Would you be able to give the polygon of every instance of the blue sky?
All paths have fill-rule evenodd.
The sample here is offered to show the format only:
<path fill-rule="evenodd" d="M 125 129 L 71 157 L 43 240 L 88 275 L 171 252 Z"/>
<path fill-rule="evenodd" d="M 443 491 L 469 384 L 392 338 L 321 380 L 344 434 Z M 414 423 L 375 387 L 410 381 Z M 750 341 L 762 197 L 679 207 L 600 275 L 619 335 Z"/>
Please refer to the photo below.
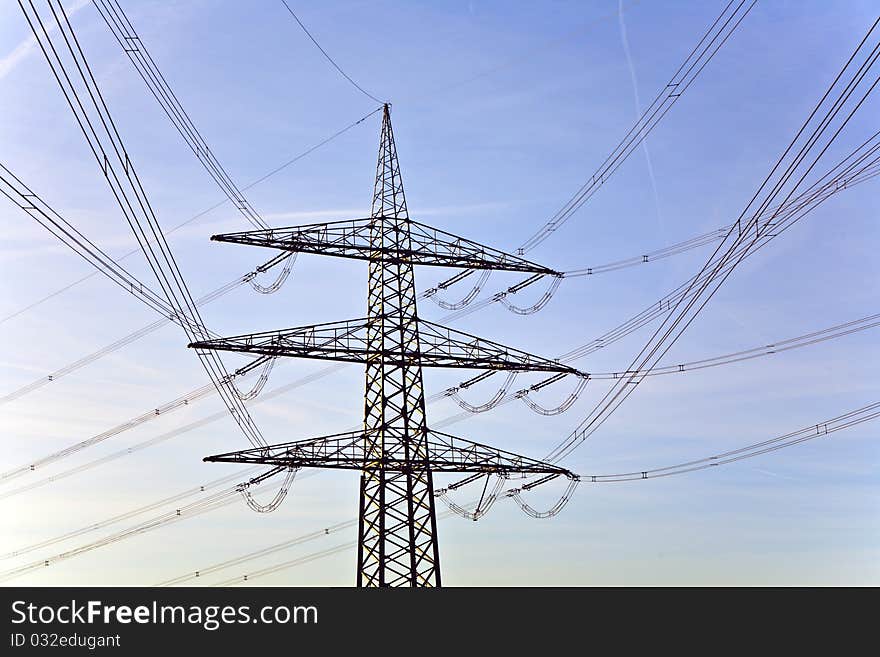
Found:
<path fill-rule="evenodd" d="M 370 93 L 393 102 L 393 122 L 412 217 L 503 249 L 513 249 L 552 215 L 600 164 L 637 117 L 636 105 L 650 103 L 724 5 L 720 2 L 623 2 L 603 2 L 298 2 L 291 5 L 328 52 Z M 571 504 L 554 520 L 531 520 L 510 503 L 500 503 L 478 523 L 452 518 L 439 523 L 445 584 L 880 584 L 880 518 L 877 425 L 866 424 L 828 438 L 731 466 L 668 479 L 581 486 Z M 639 150 L 568 224 L 529 256 L 559 270 L 595 265 L 666 246 L 734 220 L 873 20 L 873 2 L 759 2 L 740 28 Z M 244 186 L 375 107 L 334 71 L 277 1 L 122 2 L 141 37 L 203 135 L 235 180 Z M 876 329 L 820 345 L 705 371 L 651 379 L 565 464 L 582 475 L 653 468 L 767 439 L 878 400 Z M 670 353 L 667 362 L 704 358 L 791 337 L 877 312 L 877 181 L 841 193 L 738 269 Z M 16 2 L 0 4 L 0 139 L 3 162 L 59 212 L 113 255 L 135 245 L 30 34 Z M 242 502 L 105 547 L 14 580 L 22 584 L 152 584 L 355 516 L 357 476 L 323 473 L 298 480 L 285 504 L 272 515 L 253 514 Z M 207 382 L 180 329 L 170 326 L 2 407 L 3 472 L 107 429 Z M 0 500 L 4 512 L 3 553 L 139 507 L 234 471 L 229 465 L 201 463 L 204 455 L 246 447 L 232 420 L 224 419 L 78 475 Z M 71 18 L 161 223 L 170 228 L 215 204 L 223 196 L 180 140 L 91 5 L 79 2 Z M 548 307 L 524 318 L 496 305 L 464 318 L 455 327 L 551 357 L 593 339 L 658 299 L 693 274 L 709 254 L 704 250 L 613 273 L 565 281 Z M 151 322 L 151 311 L 96 277 L 2 324 L 1 394 L 15 390 Z M 377 115 L 248 192 L 248 198 L 270 224 L 283 225 L 365 216 L 369 210 L 379 129 Z M 285 288 L 267 297 L 243 288 L 204 308 L 205 323 L 225 335 L 363 316 L 366 288 L 364 263 L 301 256 Z M 11 203 L 0 203 L 0 316 L 6 316 L 89 272 L 88 267 Z M 253 408 L 270 443 L 347 430 L 361 421 L 363 372 L 354 365 Z M 444 428 L 455 435 L 540 457 L 576 426 L 605 391 L 596 381 L 568 413 L 546 419 L 515 403 Z M 208 213 L 169 239 L 193 292 L 203 294 L 267 259 L 265 251 L 208 242 L 210 234 L 248 228 L 228 204 Z M 161 435 L 223 408 L 211 397 L 2 486 L 0 493 Z M 355 569 L 354 549 L 254 581 L 265 584 L 350 585 Z M 644 330 L 577 363 L 586 371 L 623 370 L 651 333 Z M 217 575 L 216 581 L 313 552 L 355 537 L 344 532 Z M 876 131 L 876 97 L 843 133 L 839 154 Z M 274 369 L 269 387 L 283 385 L 322 368 L 311 361 L 288 361 Z M 3 570 L 85 543 L 116 527 L 3 562 Z M 451 371 L 425 374 L 428 395 L 465 378 Z M 459 412 L 451 401 L 429 407 L 429 425 Z M 416 284 L 426 290 L 449 272 L 422 268 Z M 497 273 L 483 294 L 504 289 L 518 278 Z M 548 404 L 567 395 L 566 382 L 539 394 Z M 125 266 L 149 282 L 147 264 L 135 256 Z M 489 383 L 465 394 L 477 403 L 495 392 Z M 421 315 L 440 319 L 444 311 L 423 301 Z M 535 495 L 535 504 L 551 503 L 551 492 Z"/>

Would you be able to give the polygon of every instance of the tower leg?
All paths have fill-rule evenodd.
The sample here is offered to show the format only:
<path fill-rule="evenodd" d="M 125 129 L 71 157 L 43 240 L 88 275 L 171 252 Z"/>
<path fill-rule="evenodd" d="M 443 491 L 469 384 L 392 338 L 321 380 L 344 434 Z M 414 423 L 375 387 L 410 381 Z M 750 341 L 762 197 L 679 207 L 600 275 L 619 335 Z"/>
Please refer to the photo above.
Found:
<path fill-rule="evenodd" d="M 370 240 L 373 256 L 369 262 L 367 346 L 369 354 L 375 354 L 366 366 L 364 425 L 365 431 L 365 451 L 369 464 L 362 474 L 361 493 L 358 583 L 362 586 L 438 586 L 440 582 L 432 480 L 428 461 L 424 395 L 420 360 L 403 363 L 388 362 L 388 353 L 420 353 L 415 289 L 412 263 L 383 257 L 384 250 L 391 247 L 394 252 L 411 251 L 410 226 L 390 120 L 389 107 L 385 105 L 380 149 L 370 226 Z M 385 466 L 386 458 L 405 463 L 403 468 L 388 470 Z"/>
<path fill-rule="evenodd" d="M 419 587 L 441 585 L 436 535 L 436 517 L 434 510 L 433 490 L 424 478 L 417 474 L 375 471 L 364 472 L 361 481 L 361 505 L 359 521 L 358 562 L 358 587 L 408 586 Z"/>

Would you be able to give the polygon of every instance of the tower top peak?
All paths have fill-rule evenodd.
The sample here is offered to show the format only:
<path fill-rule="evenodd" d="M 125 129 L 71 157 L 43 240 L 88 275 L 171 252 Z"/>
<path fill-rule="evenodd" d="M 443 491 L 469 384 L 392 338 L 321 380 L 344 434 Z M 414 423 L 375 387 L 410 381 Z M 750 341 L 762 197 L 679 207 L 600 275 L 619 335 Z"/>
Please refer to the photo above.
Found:
<path fill-rule="evenodd" d="M 371 217 L 387 217 L 408 220 L 409 218 L 390 116 L 390 103 L 384 103 L 383 108 L 383 117 L 379 148 L 379 153 L 371 212 Z"/>

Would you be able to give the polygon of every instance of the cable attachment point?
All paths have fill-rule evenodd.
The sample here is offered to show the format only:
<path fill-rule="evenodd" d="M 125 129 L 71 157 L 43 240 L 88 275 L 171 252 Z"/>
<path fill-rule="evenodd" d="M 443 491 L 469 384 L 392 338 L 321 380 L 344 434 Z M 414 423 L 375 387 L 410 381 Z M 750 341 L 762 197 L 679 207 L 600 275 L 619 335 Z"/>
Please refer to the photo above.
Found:
<path fill-rule="evenodd" d="M 521 315 L 529 315 L 538 312 L 544 308 L 556 292 L 563 278 L 563 274 L 558 274 L 554 275 L 549 287 L 539 299 L 531 306 L 524 308 L 516 306 L 505 298 L 510 294 L 514 294 L 544 277 L 544 274 L 537 274 L 511 287 L 505 292 L 497 294 L 492 300 L 501 302 L 511 312 Z"/>
<path fill-rule="evenodd" d="M 296 261 L 297 253 L 283 254 L 257 267 L 254 272 L 245 277 L 247 281 L 256 292 L 262 294 L 272 294 L 282 287 L 290 275 L 292 267 Z M 257 274 L 267 271 L 280 262 L 284 262 L 283 268 L 274 282 L 267 286 L 263 286 L 255 281 Z"/>
<path fill-rule="evenodd" d="M 469 305 L 484 287 L 492 271 L 487 269 L 482 271 L 479 277 L 471 290 L 462 298 L 457 302 L 448 302 L 436 297 L 436 293 L 443 288 L 444 290 L 473 273 L 474 270 L 467 270 L 441 283 L 436 287 L 426 291 L 425 296 L 442 308 L 449 311 L 459 310 Z"/>
<path fill-rule="evenodd" d="M 552 408 L 544 407 L 533 400 L 528 394 L 552 384 L 568 376 L 568 373 L 561 373 L 540 382 L 528 388 L 516 392 L 515 397 L 519 399 L 530 408 L 533 412 L 546 416 L 553 416 L 561 414 L 567 411 L 577 400 L 584 390 L 590 379 L 590 375 L 586 373 L 580 373 L 576 374 L 579 380 L 575 388 L 570 395 L 557 406 Z"/>
<path fill-rule="evenodd" d="M 572 473 L 568 472 L 564 475 L 569 479 L 568 485 L 559 500 L 551 507 L 545 511 L 539 511 L 535 509 L 523 500 L 521 493 L 527 491 L 556 479 L 561 474 L 552 474 L 525 485 L 520 488 L 510 489 L 504 495 L 514 500 L 524 513 L 535 519 L 541 519 L 553 517 L 559 513 L 567 505 L 580 482 L 580 477 Z"/>
<path fill-rule="evenodd" d="M 269 513 L 277 509 L 286 497 L 292 485 L 297 472 L 299 468 L 290 468 L 283 466 L 273 468 L 263 474 L 253 478 L 247 482 L 239 484 L 236 489 L 243 497 L 248 506 L 254 511 L 260 513 Z M 264 505 L 257 502 L 253 497 L 249 489 L 253 485 L 260 483 L 274 476 L 284 470 L 286 470 L 286 475 L 281 487 L 270 502 Z"/>
<path fill-rule="evenodd" d="M 495 394 L 486 402 L 480 405 L 473 405 L 464 400 L 459 393 L 460 389 L 469 387 L 475 383 L 477 379 L 481 380 L 493 372 L 488 372 L 467 382 L 462 383 L 456 388 L 451 388 L 447 390 L 447 396 L 451 396 L 461 408 L 471 413 L 481 413 L 490 410 L 499 404 L 506 395 L 518 375 L 518 371 L 510 371 L 504 383 Z"/>
<path fill-rule="evenodd" d="M 487 513 L 497 500 L 507 477 L 503 475 L 496 475 L 497 480 L 493 488 L 489 491 L 489 482 L 493 473 L 477 473 L 450 485 L 446 488 L 438 489 L 434 491 L 435 496 L 443 501 L 448 507 L 452 511 L 463 518 L 477 521 Z M 450 490 L 454 490 L 477 480 L 483 476 L 485 480 L 481 495 L 473 511 L 459 505 L 449 498 L 448 494 Z"/>
<path fill-rule="evenodd" d="M 263 390 L 267 382 L 273 368 L 276 358 L 272 357 L 262 359 L 258 359 L 248 367 L 242 368 L 236 371 L 235 374 L 229 377 L 230 385 L 238 398 L 243 401 L 249 401 L 257 397 Z M 257 380 L 251 389 L 245 393 L 241 392 L 238 388 L 232 381 L 236 376 L 240 376 L 248 372 L 261 361 L 264 361 L 263 368 Z"/>

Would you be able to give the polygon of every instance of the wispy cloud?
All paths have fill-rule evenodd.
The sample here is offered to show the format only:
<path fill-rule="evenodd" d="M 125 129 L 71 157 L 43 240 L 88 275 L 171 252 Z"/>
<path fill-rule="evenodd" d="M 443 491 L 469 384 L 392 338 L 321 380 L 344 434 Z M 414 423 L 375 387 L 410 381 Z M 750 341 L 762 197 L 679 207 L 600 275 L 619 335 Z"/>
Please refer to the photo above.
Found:
<path fill-rule="evenodd" d="M 262 217 L 272 226 L 279 227 L 328 221 L 358 219 L 368 217 L 370 208 L 365 204 L 364 207 L 262 213 Z M 480 203 L 453 205 L 411 209 L 410 214 L 416 220 L 434 216 L 447 217 L 502 211 L 515 205 L 516 201 L 488 201 Z M 207 225 L 212 233 L 235 232 L 248 230 L 247 224 L 237 215 L 232 214 L 220 220 L 185 227 L 173 233 L 174 239 L 193 237 L 204 239 Z"/>
<path fill-rule="evenodd" d="M 781 474 L 768 470 L 760 468 L 752 468 L 753 471 L 771 477 L 794 481 L 803 481 L 799 478 Z"/>
<path fill-rule="evenodd" d="M 634 96 L 635 107 L 637 116 L 641 116 L 642 111 L 635 68 L 632 60 L 624 17 L 623 6 L 623 0 L 619 0 L 618 8 L 618 12 L 621 40 L 627 63 L 630 73 Z M 659 196 L 652 162 L 649 150 L 646 141 L 642 141 L 642 145 L 645 155 L 647 168 L 651 184 L 654 201 L 658 219 L 665 232 L 665 227 L 660 209 Z"/>
<path fill-rule="evenodd" d="M 486 212 L 506 209 L 514 205 L 514 201 L 488 201 L 478 203 L 449 205 L 423 208 L 410 208 L 410 214 L 415 217 L 464 215 L 479 212 Z M 365 206 L 356 208 L 328 210 L 300 211 L 264 214 L 264 218 L 271 222 L 281 220 L 337 219 L 360 218 L 367 216 L 369 209 Z"/>
<path fill-rule="evenodd" d="M 293 220 L 298 221 L 347 219 L 363 217 L 366 210 L 363 206 L 358 208 L 334 209 L 303 211 L 296 211 L 280 212 L 264 214 L 263 217 L 271 224 L 277 224 L 282 221 L 288 221 Z"/>
<path fill-rule="evenodd" d="M 5 56 L 0 59 L 0 81 L 10 73 L 36 49 L 37 43 L 35 38 L 31 36 L 22 41 Z M 91 0 L 77 0 L 64 10 L 69 17 L 74 14 L 89 3 Z M 53 24 L 48 27 L 50 31 L 55 29 Z"/>

